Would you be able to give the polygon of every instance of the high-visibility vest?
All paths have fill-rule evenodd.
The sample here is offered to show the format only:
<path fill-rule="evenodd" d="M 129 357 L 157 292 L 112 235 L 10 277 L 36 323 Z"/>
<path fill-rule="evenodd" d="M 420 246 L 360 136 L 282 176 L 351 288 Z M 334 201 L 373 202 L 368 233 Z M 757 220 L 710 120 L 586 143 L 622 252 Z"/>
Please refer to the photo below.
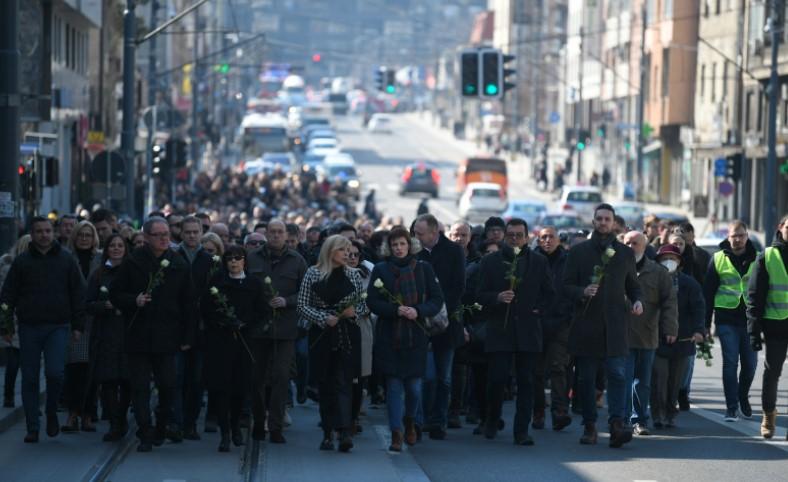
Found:
<path fill-rule="evenodd" d="M 742 277 L 723 251 L 719 251 L 714 254 L 714 265 L 720 280 L 720 285 L 715 295 L 714 302 L 714 308 L 734 309 L 738 307 L 746 291 L 748 281 L 751 275 L 754 263 L 750 263 L 746 274 Z"/>
<path fill-rule="evenodd" d="M 774 247 L 770 247 L 765 250 L 764 256 L 766 269 L 769 276 L 769 283 L 764 318 L 775 320 L 783 320 L 788 319 L 788 275 L 779 249 Z"/>

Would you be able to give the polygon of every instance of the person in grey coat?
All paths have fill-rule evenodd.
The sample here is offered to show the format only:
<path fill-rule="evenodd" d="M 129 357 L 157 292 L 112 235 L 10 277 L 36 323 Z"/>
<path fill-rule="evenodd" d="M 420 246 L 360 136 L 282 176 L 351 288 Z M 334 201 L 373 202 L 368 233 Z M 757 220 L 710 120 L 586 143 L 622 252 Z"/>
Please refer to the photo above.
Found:
<path fill-rule="evenodd" d="M 578 372 L 578 384 L 577 391 L 582 404 L 584 433 L 580 440 L 581 444 L 595 444 L 597 440 L 596 423 L 595 379 L 600 362 L 604 363 L 608 384 L 608 409 L 611 434 L 610 447 L 617 448 L 632 440 L 632 433 L 624 424 L 626 393 L 627 389 L 625 371 L 627 358 L 629 354 L 628 340 L 630 319 L 629 312 L 639 316 L 643 311 L 640 288 L 637 279 L 634 254 L 632 249 L 617 241 L 612 232 L 615 213 L 611 205 L 602 203 L 596 208 L 594 214 L 594 230 L 590 239 L 582 242 L 570 249 L 564 273 L 564 292 L 574 305 L 574 313 L 569 339 L 569 350 L 576 358 L 576 368 Z"/>

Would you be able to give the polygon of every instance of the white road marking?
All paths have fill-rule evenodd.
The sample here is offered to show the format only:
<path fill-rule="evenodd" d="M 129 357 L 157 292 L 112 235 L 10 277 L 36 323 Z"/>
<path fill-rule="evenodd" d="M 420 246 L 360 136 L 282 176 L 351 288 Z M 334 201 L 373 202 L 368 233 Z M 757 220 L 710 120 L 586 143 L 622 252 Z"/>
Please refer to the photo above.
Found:
<path fill-rule="evenodd" d="M 739 419 L 741 420 L 733 423 L 729 422 L 725 422 L 722 415 L 713 411 L 704 409 L 692 404 L 692 412 L 710 421 L 726 427 L 738 432 L 756 441 L 767 444 L 788 453 L 788 441 L 777 432 L 772 440 L 767 440 L 760 436 L 760 422 Z"/>

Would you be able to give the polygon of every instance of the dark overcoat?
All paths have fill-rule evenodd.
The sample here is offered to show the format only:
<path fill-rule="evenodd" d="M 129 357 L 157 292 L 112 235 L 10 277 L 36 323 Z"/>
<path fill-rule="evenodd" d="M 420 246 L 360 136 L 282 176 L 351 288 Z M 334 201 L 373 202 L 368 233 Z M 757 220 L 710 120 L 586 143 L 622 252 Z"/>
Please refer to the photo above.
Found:
<path fill-rule="evenodd" d="M 485 352 L 541 352 L 543 343 L 542 316 L 548 309 L 554 297 L 552 275 L 545 257 L 524 247 L 516 258 L 516 275 L 519 280 L 515 289 L 515 297 L 511 304 L 508 321 L 506 321 L 507 305 L 498 300 L 499 293 L 510 289 L 510 280 L 506 278 L 515 257 L 513 249 L 504 245 L 501 250 L 486 256 L 481 260 L 478 301 L 483 307 L 482 315 L 487 321 Z"/>
<path fill-rule="evenodd" d="M 184 345 L 192 346 L 195 341 L 197 306 L 189 265 L 181 255 L 169 249 L 157 259 L 147 245 L 134 250 L 128 259 L 123 262 L 116 277 L 110 286 L 110 301 L 124 314 L 126 321 L 125 346 L 127 353 L 176 353 Z M 164 279 L 151 293 L 152 301 L 139 310 L 136 303 L 137 296 L 148 288 L 150 280 L 161 268 Z M 169 265 L 162 269 L 162 260 L 167 260 Z"/>
<path fill-rule="evenodd" d="M 418 259 L 429 263 L 438 279 L 445 303 L 449 314 L 454 313 L 460 304 L 462 296 L 465 290 L 465 256 L 462 247 L 440 234 L 438 242 L 431 250 L 423 249 L 417 255 Z M 432 338 L 433 347 L 439 349 L 455 348 L 463 345 L 465 342 L 462 322 L 451 318 L 449 325 L 445 332 Z"/>
<path fill-rule="evenodd" d="M 632 249 L 614 239 L 609 245 L 616 252 L 605 268 L 605 272 L 596 295 L 589 300 L 584 294 L 584 289 L 589 285 L 596 265 L 602 266 L 602 254 L 607 245 L 600 240 L 595 233 L 592 238 L 577 245 L 570 249 L 564 273 L 564 293 L 573 305 L 574 313 L 570 330 L 568 347 L 571 354 L 577 356 L 602 357 L 625 356 L 629 354 L 628 335 L 630 318 L 629 314 L 632 304 L 641 300 L 641 296 L 637 278 L 634 254 Z"/>
<path fill-rule="evenodd" d="M 94 365 L 96 381 L 100 383 L 115 380 L 123 380 L 128 378 L 128 372 L 127 359 L 124 347 L 125 317 L 116 307 L 108 308 L 106 304 L 109 298 L 108 289 L 119 271 L 120 267 L 103 266 L 93 271 L 89 278 L 86 294 L 86 306 L 88 313 L 93 317 L 90 343 L 91 360 Z"/>

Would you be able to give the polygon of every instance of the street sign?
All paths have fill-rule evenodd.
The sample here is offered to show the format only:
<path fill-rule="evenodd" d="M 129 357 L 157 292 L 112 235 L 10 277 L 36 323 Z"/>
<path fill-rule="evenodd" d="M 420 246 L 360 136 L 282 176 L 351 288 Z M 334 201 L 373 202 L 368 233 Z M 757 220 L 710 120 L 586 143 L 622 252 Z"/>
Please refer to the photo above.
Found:
<path fill-rule="evenodd" d="M 550 112 L 549 121 L 552 124 L 557 124 L 559 123 L 561 118 L 559 113 L 555 111 Z"/>
<path fill-rule="evenodd" d="M 727 171 L 727 160 L 724 158 L 716 158 L 714 164 L 714 177 L 726 177 Z"/>
<path fill-rule="evenodd" d="M 103 131 L 88 131 L 87 140 L 87 144 L 104 144 L 105 140 L 105 136 Z"/>
<path fill-rule="evenodd" d="M 721 196 L 727 197 L 733 194 L 735 188 L 734 184 L 726 181 L 724 181 L 719 183 L 718 189 Z"/>

